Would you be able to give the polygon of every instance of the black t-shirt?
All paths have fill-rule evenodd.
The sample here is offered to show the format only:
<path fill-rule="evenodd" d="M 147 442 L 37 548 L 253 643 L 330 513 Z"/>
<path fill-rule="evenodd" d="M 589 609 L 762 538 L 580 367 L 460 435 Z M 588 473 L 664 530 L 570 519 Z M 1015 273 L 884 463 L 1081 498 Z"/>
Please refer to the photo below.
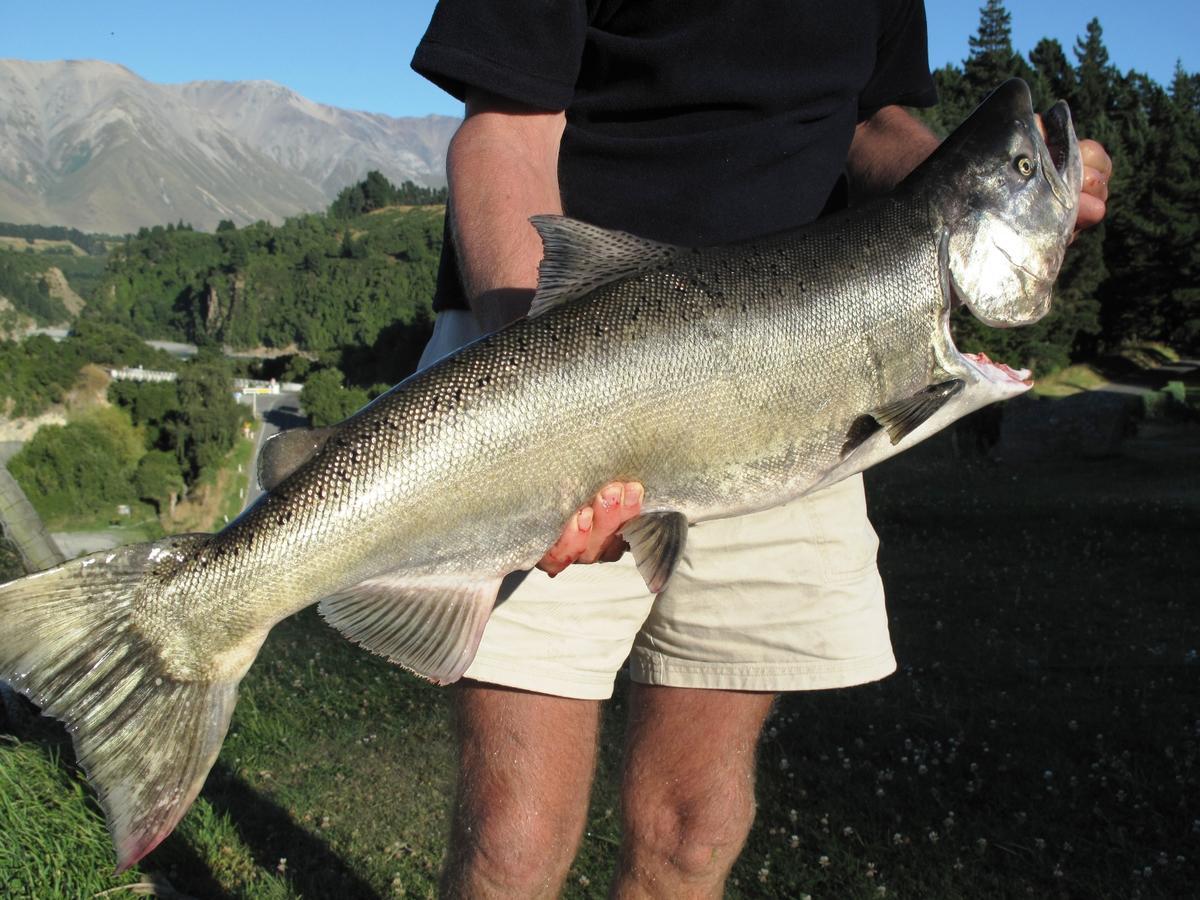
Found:
<path fill-rule="evenodd" d="M 834 3 L 761 0 L 440 0 L 411 65 L 460 100 L 471 86 L 539 108 L 568 111 L 558 174 L 565 213 L 596 224 L 687 247 L 721 244 L 797 227 L 815 219 L 828 204 L 841 177 L 855 124 L 886 104 L 932 105 L 937 99 L 929 69 L 923 0 L 840 0 Z M 435 308 L 466 308 L 451 245 L 446 243 Z"/>

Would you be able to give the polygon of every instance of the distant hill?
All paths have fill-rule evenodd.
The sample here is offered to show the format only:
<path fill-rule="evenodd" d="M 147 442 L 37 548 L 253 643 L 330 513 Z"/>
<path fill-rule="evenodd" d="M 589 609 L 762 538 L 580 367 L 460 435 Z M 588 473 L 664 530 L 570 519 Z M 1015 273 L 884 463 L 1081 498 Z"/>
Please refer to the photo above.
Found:
<path fill-rule="evenodd" d="M 273 82 L 194 82 L 169 86 L 148 82 L 123 66 L 101 61 L 0 62 L 0 221 L 65 225 L 88 231 L 124 234 L 145 226 L 182 222 L 210 231 L 224 218 L 241 225 L 263 219 L 276 222 L 296 213 L 325 209 L 341 189 L 376 169 L 396 183 L 444 184 L 445 150 L 459 120 L 449 117 L 397 118 L 321 105 Z"/>
<path fill-rule="evenodd" d="M 140 337 L 226 345 L 239 349 L 292 347 L 316 353 L 336 352 L 347 347 L 370 347 L 386 329 L 412 325 L 419 332 L 418 347 L 427 335 L 443 231 L 443 206 L 389 207 L 347 219 L 314 214 L 291 217 L 281 225 L 255 224 L 240 229 L 224 226 L 212 234 L 172 226 L 143 229 L 110 252 L 104 274 L 88 302 L 85 317 L 129 328 Z M 389 338 L 396 352 L 407 338 L 398 332 Z"/>

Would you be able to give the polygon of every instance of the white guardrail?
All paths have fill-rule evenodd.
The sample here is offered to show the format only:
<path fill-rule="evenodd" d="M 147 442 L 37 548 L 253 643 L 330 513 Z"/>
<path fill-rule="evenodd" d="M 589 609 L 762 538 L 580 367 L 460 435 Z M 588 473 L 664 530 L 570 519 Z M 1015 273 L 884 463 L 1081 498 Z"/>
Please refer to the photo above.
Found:
<path fill-rule="evenodd" d="M 300 393 L 303 388 L 303 383 L 281 382 L 274 380 L 261 380 L 234 378 L 233 383 L 236 392 L 243 394 L 265 394 Z M 141 367 L 128 367 L 108 370 L 111 377 L 115 380 L 128 380 L 146 382 L 167 382 L 177 380 L 178 374 L 172 371 L 145 369 Z"/>

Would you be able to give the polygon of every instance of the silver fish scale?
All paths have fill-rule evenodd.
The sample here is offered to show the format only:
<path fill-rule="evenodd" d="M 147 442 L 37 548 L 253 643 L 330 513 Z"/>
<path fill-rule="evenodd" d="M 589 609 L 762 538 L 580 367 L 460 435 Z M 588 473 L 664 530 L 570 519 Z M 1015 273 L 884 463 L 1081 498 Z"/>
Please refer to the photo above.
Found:
<path fill-rule="evenodd" d="M 935 233 L 926 211 L 889 200 L 813 229 L 737 246 L 686 252 L 670 263 L 489 335 L 401 384 L 346 421 L 321 452 L 180 566 L 173 587 L 147 606 L 171 607 L 173 591 L 187 597 L 193 622 L 213 622 L 210 646 L 189 649 L 200 654 L 244 639 L 244 627 L 261 630 L 317 599 L 383 572 L 492 576 L 532 565 L 552 542 L 571 513 L 611 479 L 641 480 L 646 488 L 645 509 L 678 509 L 695 521 L 769 506 L 800 494 L 836 462 L 854 419 L 886 402 L 910 395 L 930 383 L 940 308 Z"/>

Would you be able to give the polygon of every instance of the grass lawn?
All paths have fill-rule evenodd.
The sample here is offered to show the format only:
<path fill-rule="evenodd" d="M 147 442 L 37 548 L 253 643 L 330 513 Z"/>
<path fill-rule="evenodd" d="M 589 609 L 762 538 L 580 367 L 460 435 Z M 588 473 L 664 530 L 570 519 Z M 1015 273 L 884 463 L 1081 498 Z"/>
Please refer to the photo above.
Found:
<path fill-rule="evenodd" d="M 827 898 L 1177 898 L 1195 895 L 1200 875 L 1200 622 L 1195 586 L 1200 580 L 1200 426 L 1152 422 L 1115 457 L 1030 463 L 954 459 L 948 439 L 936 439 L 869 474 L 869 493 L 889 596 L 899 673 L 875 685 L 782 698 L 761 741 L 758 820 L 728 889 L 732 897 Z M 446 691 L 425 685 L 350 645 L 308 611 L 276 628 L 244 683 L 229 737 L 201 798 L 172 837 L 132 872 L 114 880 L 108 839 L 61 729 L 44 719 L 9 723 L 0 739 L 0 896 L 87 898 L 125 882 L 164 881 L 185 897 L 349 898 L 433 895 L 442 852 L 451 777 Z M 567 885 L 569 897 L 604 897 L 618 837 L 614 776 L 619 763 L 625 685 L 621 681 L 605 716 L 604 751 L 584 845 Z"/>

